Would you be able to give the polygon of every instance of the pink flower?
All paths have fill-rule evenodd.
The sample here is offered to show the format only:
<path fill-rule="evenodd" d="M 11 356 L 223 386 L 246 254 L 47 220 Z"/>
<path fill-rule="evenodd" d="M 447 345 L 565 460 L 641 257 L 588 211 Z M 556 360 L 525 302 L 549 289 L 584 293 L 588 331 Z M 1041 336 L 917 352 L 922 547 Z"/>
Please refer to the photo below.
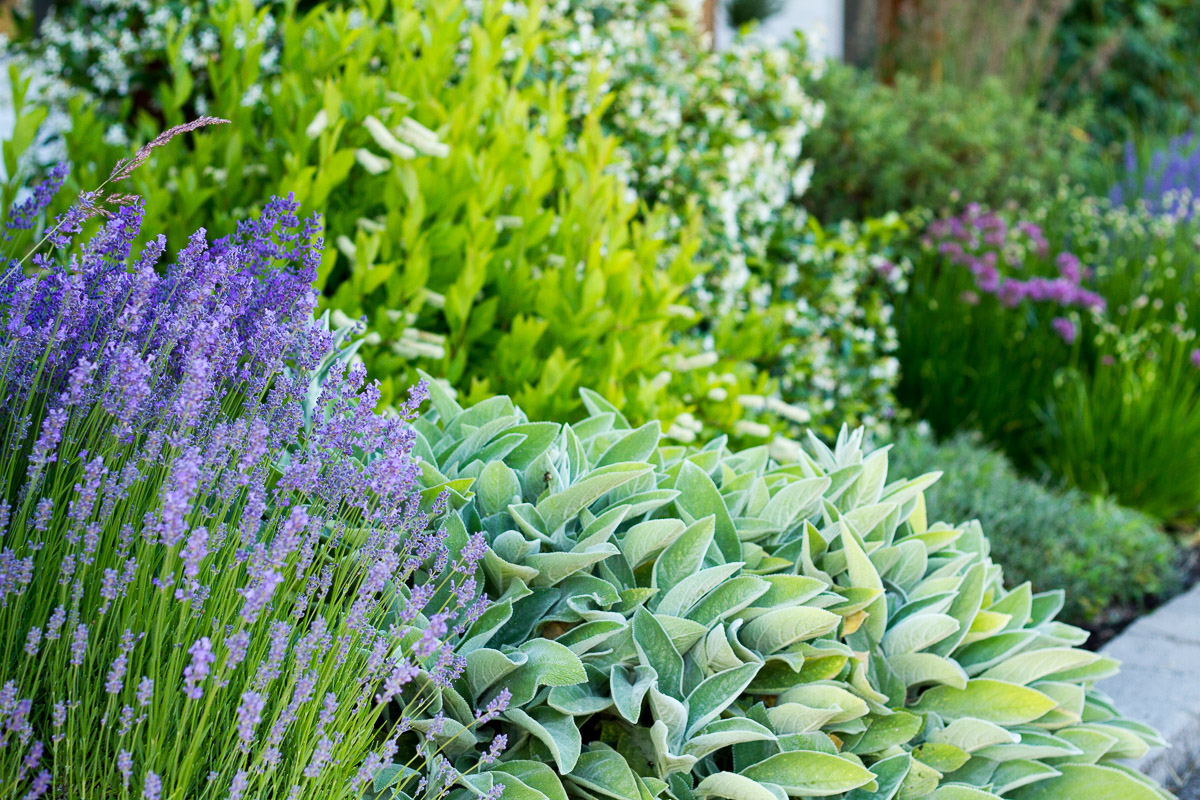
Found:
<path fill-rule="evenodd" d="M 1067 344 L 1072 344 L 1077 337 L 1078 332 L 1073 321 L 1064 317 L 1057 317 L 1052 320 L 1052 326 Z"/>

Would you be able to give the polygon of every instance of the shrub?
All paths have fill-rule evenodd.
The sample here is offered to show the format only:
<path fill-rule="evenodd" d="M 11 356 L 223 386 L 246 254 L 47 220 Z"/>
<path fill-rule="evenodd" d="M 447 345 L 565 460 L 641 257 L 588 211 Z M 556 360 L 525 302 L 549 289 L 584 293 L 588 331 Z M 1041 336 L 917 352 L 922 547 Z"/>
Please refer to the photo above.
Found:
<path fill-rule="evenodd" d="M 44 100 L 57 105 L 66 105 L 73 96 L 80 95 L 90 104 L 100 104 L 110 124 L 102 135 L 114 145 L 126 146 L 130 130 L 125 123 L 146 112 L 161 119 L 165 109 L 187 106 L 183 113 L 193 115 L 207 113 L 207 82 L 210 61 L 221 56 L 221 35 L 237 37 L 243 57 L 254 61 L 268 74 L 275 70 L 280 49 L 271 12 L 284 6 L 282 0 L 202 0 L 198 3 L 175 0 L 160 3 L 99 0 L 87 3 L 50 4 L 47 15 L 35 32 L 32 14 L 21 18 L 18 33 L 19 56 L 36 64 L 38 72 L 45 76 Z M 188 95 L 195 89 L 195 97 L 178 97 L 181 86 Z"/>
<path fill-rule="evenodd" d="M 942 436 L 964 428 L 978 428 L 1025 468 L 1044 464 L 1079 487 L 1164 518 L 1191 513 L 1200 503 L 1200 450 L 1194 449 L 1200 388 L 1200 351 L 1190 319 L 1196 313 L 1195 222 L 1136 210 L 1111 209 L 1104 203 L 1065 191 L 1040 208 L 995 213 L 977 207 L 930 223 L 921 254 L 915 261 L 909 297 L 898 305 L 899 356 L 904 368 L 898 395 L 920 417 L 929 420 Z"/>
<path fill-rule="evenodd" d="M 602 72 L 607 105 L 600 122 L 618 140 L 618 167 L 648 207 L 670 212 L 666 229 L 671 240 L 694 204 L 704 222 L 696 232 L 697 254 L 712 267 L 698 278 L 688 298 L 702 313 L 698 331 L 706 349 L 769 373 L 779 384 L 771 405 L 794 424 L 809 424 L 831 436 L 847 420 L 883 431 L 894 406 L 892 394 L 896 373 L 887 289 L 903 280 L 903 269 L 882 269 L 890 243 L 902 227 L 893 217 L 826 229 L 811 223 L 799 203 L 814 167 L 803 144 L 823 114 L 804 89 L 815 70 L 800 39 L 778 46 L 741 38 L 721 53 L 711 53 L 685 10 L 672 2 L 574 0 L 556 5 L 543 18 L 546 40 L 529 67 L 533 74 L 551 74 L 567 87 L 576 120 L 593 110 L 594 67 Z M 705 421 L 752 441 L 772 415 L 736 425 L 745 410 L 707 401 L 708 392 L 688 389 Z M 726 371 L 715 387 L 718 396 L 728 391 L 734 375 Z"/>
<path fill-rule="evenodd" d="M 1067 597 L 1062 617 L 1077 624 L 1094 624 L 1122 618 L 1131 610 L 1143 608 L 1147 599 L 1169 595 L 1177 586 L 1173 540 L 1155 527 L 1150 518 L 1106 501 L 1091 499 L 1077 491 L 1058 492 L 1019 475 L 1003 455 L 987 447 L 971 434 L 960 434 L 940 443 L 909 428 L 899 434 L 891 454 L 891 467 L 905 474 L 919 474 L 947 464 L 955 467 L 925 492 L 930 512 L 958 519 L 977 519 L 989 534 L 992 555 L 1013 582 L 1029 581 L 1036 590 L 1064 589 Z"/>
<path fill-rule="evenodd" d="M 636 413 L 674 418 L 683 408 L 654 378 L 678 351 L 671 334 L 691 321 L 678 299 L 696 274 L 691 246 L 681 234 L 671 255 L 663 255 L 662 214 L 634 220 L 637 209 L 616 177 L 607 174 L 616 144 L 587 119 L 568 142 L 563 89 L 539 82 L 517 90 L 506 82 L 499 65 L 513 21 L 491 4 L 479 24 L 468 24 L 462 5 L 396 2 L 319 7 L 305 16 L 281 12 L 275 20 L 282 37 L 277 77 L 240 58 L 238 36 L 223 30 L 205 91 L 210 110 L 235 121 L 188 153 L 158 153 L 134 179 L 137 191 L 148 197 L 147 217 L 177 242 L 201 222 L 218 234 L 232 229 L 237 217 L 268 192 L 291 193 L 305 208 L 325 213 L 332 231 L 318 276 L 324 306 L 371 322 L 373 335 L 360 351 L 370 370 L 382 377 L 384 402 L 409 381 L 417 363 L 436 371 L 479 397 L 506 391 L 547 417 L 569 418 L 578 411 L 577 388 L 583 378 Z M 86 132 L 106 123 L 76 97 L 67 149 L 88 180 L 108 149 Z M 176 78 L 163 92 L 177 100 L 163 112 L 179 116 L 200 89 Z M 534 48 L 536 37 L 530 31 L 509 41 L 521 53 Z M 261 85 L 261 103 L 244 106 L 245 94 Z M 464 60 L 455 57 L 464 39 L 473 45 Z"/>
<path fill-rule="evenodd" d="M 1191 124 L 1200 105 L 1200 78 L 1193 67 L 1196 56 L 1195 32 L 1200 26 L 1200 11 L 1194 4 L 1172 0 L 1137 0 L 1128 3 L 1115 0 L 1078 0 L 1072 3 L 1056 32 L 1057 63 L 1044 88 L 1044 103 L 1056 111 L 1088 104 L 1095 107 L 1096 117 L 1090 128 L 1102 142 L 1121 142 L 1129 136 L 1131 124 L 1160 134 L 1176 131 Z"/>
<path fill-rule="evenodd" d="M 1063 119 L 1036 110 L 1033 103 L 1009 92 L 999 81 L 984 81 L 975 89 L 965 89 L 949 84 L 929 86 L 908 75 L 898 75 L 894 85 L 879 84 L 869 75 L 849 67 L 833 66 L 811 86 L 812 94 L 825 104 L 824 122 L 807 137 L 806 155 L 817 164 L 803 204 L 821 220 L 860 219 L 919 207 L 938 209 L 968 200 L 998 206 L 1010 200 L 1032 201 L 1056 184 L 1060 175 L 1073 173 L 1086 148 L 1083 134 Z"/>
<path fill-rule="evenodd" d="M 325 211 L 334 230 L 320 275 L 329 308 L 370 321 L 374 334 L 361 352 L 389 399 L 419 365 L 448 377 L 476 399 L 503 391 L 540 418 L 571 419 L 580 413 L 576 389 L 584 381 L 639 419 L 659 417 L 674 437 L 693 438 L 704 427 L 759 442 L 806 421 L 831 434 L 844 418 L 882 428 L 895 378 L 886 284 L 902 279 L 902 269 L 880 274 L 868 249 L 882 245 L 898 224 L 890 219 L 840 231 L 811 228 L 793 200 L 806 178 L 799 142 L 819 110 L 799 89 L 803 49 L 743 49 L 716 57 L 698 45 L 695 31 L 663 4 L 622 5 L 507 16 L 493 3 L 466 7 L 400 1 L 320 6 L 304 17 L 276 11 L 275 26 L 283 35 L 276 76 L 239 57 L 237 36 L 223 33 L 204 88 L 180 79 L 160 87 L 170 117 L 200 99 L 235 123 L 188 154 L 159 154 L 137 178 L 151 220 L 179 241 L 201 222 L 218 233 L 231 229 L 235 216 L 268 192 L 291 192 L 308 208 Z M 67 147 L 77 165 L 108 163 L 108 151 L 90 132 L 115 122 L 77 97 Z M 593 13 L 605 21 L 573 56 L 585 27 L 562 36 L 565 20 Z M 609 84 L 603 84 L 589 55 L 597 48 L 610 52 Z M 383 123 L 387 147 L 414 158 L 390 155 L 365 125 L 369 116 Z M 653 101 L 638 94 L 645 85 L 662 89 Z M 261 84 L 261 97 L 245 107 L 245 94 Z M 754 330 L 772 336 L 764 348 Z"/>
<path fill-rule="evenodd" d="M 424 390 L 416 389 L 396 417 L 374 415 L 378 392 L 327 325 L 314 325 L 312 283 L 321 256 L 318 221 L 299 222 L 293 202 L 274 200 L 231 236 L 211 242 L 199 231 L 169 266 L 159 265 L 165 249 L 161 236 L 135 253 L 144 206 L 129 197 L 90 192 L 43 231 L 39 214 L 66 175 L 59 169 L 16 208 L 5 235 L 22 259 L 6 259 L 0 284 L 3 362 L 0 435 L 5 443 L 0 504 L 4 533 L 0 562 L 0 630 L 2 638 L 0 793 L 7 797 L 114 795 L 146 797 L 357 797 L 398 754 L 412 769 L 399 776 L 413 790 L 419 776 L 429 798 L 445 794 L 448 765 L 408 730 L 427 723 L 438 687 L 462 671 L 453 651 L 461 630 L 487 607 L 471 575 L 484 543 L 432 526 L 445 501 L 421 495 L 411 422 Z M 91 240 L 75 240 L 84 219 L 104 218 Z M 144 151 L 114 170 L 113 188 L 144 157 Z"/>
<path fill-rule="evenodd" d="M 843 433 L 832 450 L 812 439 L 809 451 L 729 450 L 721 438 L 692 449 L 665 443 L 655 421 L 636 428 L 598 395 L 584 392 L 591 415 L 574 426 L 534 422 L 503 396 L 464 409 L 443 386 L 432 385 L 432 410 L 416 423 L 428 484 L 455 486 L 465 528 L 485 531 L 491 547 L 482 564 L 488 588 L 499 603 L 467 633 L 465 674 L 448 695 L 448 711 L 487 703 L 507 685 L 512 705 L 493 727 L 513 744 L 496 769 L 469 780 L 482 792 L 492 780 L 528 776 L 532 797 L 674 798 L 819 796 L 878 797 L 1064 797 L 1104 791 L 1134 800 L 1164 796 L 1143 777 L 1112 760 L 1139 755 L 1158 738 L 1145 727 L 1123 718 L 1091 684 L 1117 667 L 1103 656 L 1077 649 L 1088 634 L 1053 618 L 1063 604 L 1062 591 L 1034 592 L 1028 583 L 1007 589 L 978 523 L 926 525 L 923 493 L 938 474 L 888 483 L 888 450 L 863 451 L 860 433 Z"/>

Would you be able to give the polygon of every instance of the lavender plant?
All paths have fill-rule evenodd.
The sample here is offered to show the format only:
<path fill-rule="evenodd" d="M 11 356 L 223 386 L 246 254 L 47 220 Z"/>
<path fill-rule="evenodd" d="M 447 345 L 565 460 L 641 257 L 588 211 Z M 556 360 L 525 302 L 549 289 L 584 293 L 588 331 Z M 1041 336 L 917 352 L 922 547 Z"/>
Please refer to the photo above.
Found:
<path fill-rule="evenodd" d="M 144 206 L 133 198 L 112 209 L 88 195 L 57 220 L 24 262 L 9 257 L 0 285 L 0 436 L 5 452 L 0 467 L 0 797 L 101 796 L 145 798 L 350 797 L 385 788 L 432 800 L 443 795 L 474 766 L 449 762 L 444 751 L 456 739 L 474 743 L 474 729 L 505 709 L 503 693 L 471 722 L 445 734 L 440 691 L 464 670 L 453 646 L 489 604 L 473 574 L 487 544 L 457 527 L 440 525 L 448 494 L 423 487 L 410 424 L 427 392 L 417 384 L 394 416 L 375 414 L 379 392 L 344 344 L 348 333 L 313 321 L 313 281 L 323 247 L 317 217 L 300 222 L 294 200 L 275 198 L 230 236 L 209 242 L 201 229 L 165 268 L 162 236 L 135 252 Z M 18 248 L 66 175 L 57 170 L 13 212 L 9 248 Z M 104 217 L 91 239 L 78 239 L 89 215 Z M 114 181 L 138 165 L 141 153 L 114 170 Z"/>
<path fill-rule="evenodd" d="M 1114 205 L 1135 205 L 1142 202 L 1151 212 L 1187 218 L 1195 217 L 1198 208 L 1197 191 L 1200 187 L 1200 151 L 1195 133 L 1188 133 L 1169 139 L 1165 145 L 1144 157 L 1133 142 L 1126 143 L 1123 152 L 1123 175 L 1110 189 L 1109 198 Z"/>

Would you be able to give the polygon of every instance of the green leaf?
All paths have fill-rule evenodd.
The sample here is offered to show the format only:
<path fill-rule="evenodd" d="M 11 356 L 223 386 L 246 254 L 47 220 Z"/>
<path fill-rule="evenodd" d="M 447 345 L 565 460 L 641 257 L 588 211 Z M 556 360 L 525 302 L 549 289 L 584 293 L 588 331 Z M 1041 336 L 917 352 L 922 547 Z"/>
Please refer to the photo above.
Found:
<path fill-rule="evenodd" d="M 580 512 L 606 493 L 652 471 L 649 465 L 642 463 L 623 463 L 611 465 L 594 470 L 562 491 L 548 497 L 537 504 L 536 509 L 545 522 L 547 532 L 552 533 L 557 530 L 568 520 L 575 518 Z"/>
<path fill-rule="evenodd" d="M 620 462 L 646 462 L 654 452 L 661 438 L 661 425 L 657 420 L 653 420 L 627 434 L 609 447 L 594 464 L 597 468 Z"/>
<path fill-rule="evenodd" d="M 730 705 L 738 699 L 757 673 L 761 665 L 757 663 L 749 663 L 715 674 L 701 682 L 687 697 L 688 715 L 686 735 L 690 736 L 695 731 L 714 719 Z"/>
<path fill-rule="evenodd" d="M 927 690 L 913 707 L 916 711 L 934 712 L 949 720 L 972 717 L 1004 726 L 1021 725 L 1037 719 L 1057 706 L 1056 702 L 1037 690 L 1000 681 L 973 678 L 964 689 L 940 686 Z"/>
<path fill-rule="evenodd" d="M 686 577 L 670 589 L 662 598 L 655 609 L 656 613 L 677 616 L 682 616 L 703 597 L 737 572 L 744 566 L 743 562 L 733 562 L 704 569 Z"/>
<path fill-rule="evenodd" d="M 567 796 L 559 778 L 548 765 L 537 761 L 519 760 L 499 762 L 488 771 L 512 776 L 545 795 L 548 800 L 567 800 Z M 504 783 L 504 779 L 501 775 L 498 782 Z"/>
<path fill-rule="evenodd" d="M 883 593 L 883 584 L 878 572 L 863 550 L 856 537 L 847 523 L 841 522 L 841 537 L 851 584 L 855 587 L 879 590 L 881 595 L 866 608 L 867 617 L 861 628 L 877 641 L 882 639 L 887 629 L 887 604 L 886 597 Z"/>
<path fill-rule="evenodd" d="M 515 472 L 501 461 L 492 461 L 485 466 L 474 487 L 477 503 L 484 516 L 504 511 L 510 504 L 520 501 L 520 482 Z"/>
<path fill-rule="evenodd" d="M 930 796 L 930 800 L 1001 800 L 998 795 L 976 788 L 964 785 L 943 785 Z"/>
<path fill-rule="evenodd" d="M 686 528 L 685 524 L 676 518 L 649 520 L 632 526 L 625 534 L 620 544 L 621 549 L 631 568 L 635 569 L 649 560 L 679 538 Z"/>
<path fill-rule="evenodd" d="M 968 677 L 956 661 L 929 653 L 905 653 L 887 658 L 889 665 L 897 677 L 908 687 L 917 687 L 929 684 L 939 684 L 961 689 L 966 687 Z"/>
<path fill-rule="evenodd" d="M 707 725 L 689 739 L 684 748 L 684 753 L 701 758 L 719 749 L 744 742 L 759 741 L 771 741 L 776 738 L 770 729 L 748 718 L 734 717 L 727 719 L 717 720 Z"/>
<path fill-rule="evenodd" d="M 510 708 L 503 714 L 506 719 L 530 733 L 548 748 L 561 774 L 568 774 L 573 770 L 581 751 L 581 737 L 579 728 L 573 717 L 545 706 L 539 706 L 528 712 L 520 708 Z"/>
<path fill-rule="evenodd" d="M 643 662 L 654 669 L 658 677 L 659 689 L 678 700 L 681 696 L 683 669 L 683 660 L 661 623 L 649 612 L 640 607 L 633 618 L 633 637 L 636 648 Z"/>
<path fill-rule="evenodd" d="M 707 473 L 690 461 L 683 461 L 674 487 L 682 493 L 676 500 L 676 504 L 692 518 L 698 520 L 710 516 L 714 516 L 715 526 L 715 540 L 719 549 L 726 561 L 734 561 L 741 558 L 741 544 L 724 498 Z"/>
<path fill-rule="evenodd" d="M 753 780 L 780 785 L 790 796 L 805 797 L 828 796 L 848 791 L 874 781 L 874 775 L 864 767 L 846 758 L 813 751 L 791 751 L 777 754 L 743 770 L 742 775 Z"/>
<path fill-rule="evenodd" d="M 905 711 L 897 711 L 885 716 L 876 717 L 871 723 L 869 728 L 848 747 L 851 752 L 862 754 L 868 754 L 880 752 L 897 745 L 908 743 L 919 733 L 923 726 L 923 718 Z"/>
<path fill-rule="evenodd" d="M 1020 739 L 1019 735 L 994 723 L 970 717 L 964 717 L 955 720 L 945 727 L 929 735 L 931 741 L 951 744 L 969 753 L 990 745 L 1016 742 Z"/>
<path fill-rule="evenodd" d="M 696 788 L 695 793 L 699 796 L 713 796 L 735 800 L 781 800 L 778 796 L 761 783 L 736 773 L 726 772 L 717 772 L 703 779 Z"/>
<path fill-rule="evenodd" d="M 820 498 L 830 488 L 831 480 L 823 476 L 794 481 L 787 484 L 772 496 L 759 516 L 769 521 L 782 531 L 794 523 L 803 514 L 809 514 Z"/>
<path fill-rule="evenodd" d="M 744 627 L 740 637 L 745 644 L 761 653 L 770 654 L 796 642 L 816 638 L 836 630 L 842 618 L 826 610 L 812 607 L 801 606 L 774 610 L 753 619 Z"/>
<path fill-rule="evenodd" d="M 987 670 L 981 677 L 1005 681 L 1022 685 L 1060 673 L 1085 667 L 1102 659 L 1098 654 L 1072 648 L 1047 648 L 1018 654 Z"/>
<path fill-rule="evenodd" d="M 689 619 L 706 626 L 735 614 L 765 595 L 772 585 L 760 577 L 743 575 L 724 582 L 695 605 L 688 615 Z"/>
<path fill-rule="evenodd" d="M 1087 800 L 1161 800 L 1161 796 L 1148 786 L 1135 778 L 1115 768 L 1096 765 L 1064 764 L 1058 767 L 1061 774 L 1017 789 L 1008 795 L 1015 800 L 1060 800 L 1064 798 L 1083 798 Z"/>
<path fill-rule="evenodd" d="M 582 754 L 568 779 L 589 791 L 618 800 L 641 800 L 641 796 L 633 773 L 625 759 L 613 750 L 601 747 Z"/>
<path fill-rule="evenodd" d="M 634 679 L 630 681 L 625 666 L 615 664 L 610 671 L 610 686 L 613 702 L 619 714 L 631 723 L 637 723 L 641 715 L 642 704 L 646 693 L 657 681 L 657 674 L 653 668 L 641 665 L 633 667 Z"/>
<path fill-rule="evenodd" d="M 714 536 L 714 520 L 710 517 L 697 521 L 686 528 L 672 544 L 665 549 L 655 562 L 652 577 L 652 586 L 663 591 L 668 590 L 689 575 L 693 574 L 701 568 Z"/>
<path fill-rule="evenodd" d="M 908 774 L 912 763 L 912 757 L 907 753 L 899 753 L 876 762 L 872 766 L 872 770 L 875 775 L 877 787 L 874 791 L 870 791 L 869 787 L 856 789 L 846 796 L 846 800 L 893 800 Z"/>
<path fill-rule="evenodd" d="M 837 713 L 831 718 L 831 722 L 840 723 L 865 716 L 869 711 L 868 705 L 862 698 L 834 683 L 813 683 L 799 685 L 778 696 L 781 703 L 798 703 L 812 708 L 827 709 L 836 709 Z"/>
<path fill-rule="evenodd" d="M 884 637 L 882 644 L 885 651 L 890 655 L 913 653 L 925 649 L 958 631 L 960 623 L 953 617 L 945 614 L 928 613 L 909 616 L 890 629 Z"/>
<path fill-rule="evenodd" d="M 934 742 L 926 742 L 913 749 L 911 754 L 921 762 L 944 774 L 957 770 L 971 757 L 968 753 L 953 745 Z"/>
<path fill-rule="evenodd" d="M 511 707 L 525 706 L 541 686 L 567 686 L 587 681 L 586 673 L 579 658 L 567 648 L 556 642 L 544 639 L 533 639 L 520 647 L 518 651 L 526 656 L 526 662 L 508 675 L 504 683 L 512 694 Z"/>
<path fill-rule="evenodd" d="M 533 553 L 526 556 L 524 560 L 525 565 L 538 571 L 538 575 L 532 578 L 530 585 L 536 587 L 551 586 L 578 572 L 586 569 L 620 552 L 615 545 L 605 542 L 582 552 L 559 552 Z"/>

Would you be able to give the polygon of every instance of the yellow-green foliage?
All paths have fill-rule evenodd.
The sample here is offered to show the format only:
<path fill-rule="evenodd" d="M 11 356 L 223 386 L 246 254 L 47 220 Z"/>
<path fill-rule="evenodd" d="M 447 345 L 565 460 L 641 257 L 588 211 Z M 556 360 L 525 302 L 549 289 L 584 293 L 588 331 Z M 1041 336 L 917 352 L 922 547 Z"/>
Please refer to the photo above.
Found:
<path fill-rule="evenodd" d="M 362 354 L 386 391 L 408 384 L 417 365 L 451 379 L 475 399 L 503 391 L 541 417 L 569 419 L 580 410 L 577 388 L 583 380 L 637 415 L 673 419 L 685 406 L 657 376 L 678 352 L 671 333 L 690 324 L 692 315 L 677 302 L 698 271 L 688 239 L 665 255 L 660 214 L 642 214 L 612 170 L 615 142 L 600 131 L 597 111 L 568 137 L 564 92 L 551 83 L 506 78 L 500 59 L 523 59 L 540 41 L 537 27 L 502 14 L 494 2 L 464 30 L 466 12 L 460 3 L 375 0 L 275 17 L 282 41 L 277 76 L 265 75 L 256 58 L 240 59 L 237 45 L 262 17 L 245 1 L 223 21 L 221 55 L 212 63 L 205 100 L 193 95 L 191 74 L 183 69 L 159 93 L 170 124 L 201 110 L 233 121 L 196 142 L 192 153 L 157 151 L 133 187 L 149 198 L 150 229 L 168 229 L 176 239 L 202 222 L 214 233 L 228 232 L 244 209 L 270 194 L 292 192 L 305 210 L 323 213 L 328 234 L 320 284 L 329 307 L 355 318 L 365 316 L 374 333 Z M 93 132 L 104 123 L 77 102 L 68 146 L 75 163 L 111 164 Z M 147 116 L 140 124 L 147 138 L 163 124 Z M 79 184 L 87 187 L 102 177 L 85 169 Z"/>

